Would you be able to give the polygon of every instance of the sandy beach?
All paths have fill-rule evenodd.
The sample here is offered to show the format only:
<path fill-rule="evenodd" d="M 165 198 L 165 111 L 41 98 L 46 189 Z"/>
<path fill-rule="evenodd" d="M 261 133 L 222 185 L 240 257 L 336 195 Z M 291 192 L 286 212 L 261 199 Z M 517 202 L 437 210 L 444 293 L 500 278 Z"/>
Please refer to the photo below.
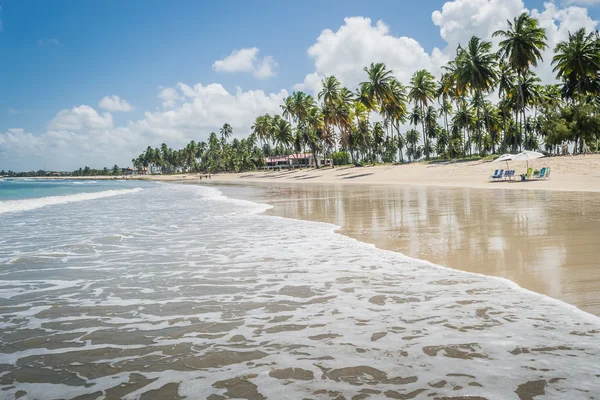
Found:
<path fill-rule="evenodd" d="M 305 170 L 256 172 L 233 174 L 217 174 L 212 177 L 213 181 L 255 182 L 320 183 L 397 185 L 397 184 L 492 189 L 500 188 L 507 189 L 524 189 L 566 191 L 587 191 L 596 192 L 600 191 L 600 154 L 544 158 L 530 162 L 529 165 L 534 168 L 550 167 L 551 171 L 550 179 L 539 181 L 511 181 L 489 182 L 488 178 L 496 169 L 508 169 L 515 170 L 517 175 L 526 173 L 527 164 L 523 161 L 510 161 L 507 168 L 506 163 L 495 163 L 488 161 L 479 161 L 448 163 L 417 163 L 398 165 L 385 165 L 370 167 L 342 167 Z"/>

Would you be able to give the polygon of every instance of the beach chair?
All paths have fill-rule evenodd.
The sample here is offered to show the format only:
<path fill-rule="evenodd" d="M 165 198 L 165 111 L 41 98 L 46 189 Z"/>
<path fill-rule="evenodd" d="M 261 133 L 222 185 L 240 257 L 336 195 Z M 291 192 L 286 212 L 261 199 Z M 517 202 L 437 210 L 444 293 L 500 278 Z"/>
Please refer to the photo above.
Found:
<path fill-rule="evenodd" d="M 549 179 L 550 175 L 550 167 L 546 167 L 546 170 L 544 179 Z"/>
<path fill-rule="evenodd" d="M 546 171 L 546 169 L 544 166 L 538 173 L 534 173 L 533 178 L 538 179 L 543 179 L 545 175 Z"/>
<path fill-rule="evenodd" d="M 511 178 L 511 172 L 513 171 L 509 170 L 506 170 L 508 171 L 505 171 L 504 175 L 503 180 L 510 180 Z"/>
<path fill-rule="evenodd" d="M 496 171 L 497 173 L 493 174 L 495 175 L 489 177 L 489 179 L 490 181 L 502 179 L 504 170 L 499 170 L 499 172 L 497 171 Z"/>
<path fill-rule="evenodd" d="M 521 179 L 524 181 L 526 180 L 530 180 L 532 178 L 533 172 L 533 168 L 528 168 L 526 174 L 521 175 Z"/>
<path fill-rule="evenodd" d="M 545 179 L 546 175 L 546 169 L 544 166 L 540 172 L 540 174 L 538 178 L 539 179 Z"/>

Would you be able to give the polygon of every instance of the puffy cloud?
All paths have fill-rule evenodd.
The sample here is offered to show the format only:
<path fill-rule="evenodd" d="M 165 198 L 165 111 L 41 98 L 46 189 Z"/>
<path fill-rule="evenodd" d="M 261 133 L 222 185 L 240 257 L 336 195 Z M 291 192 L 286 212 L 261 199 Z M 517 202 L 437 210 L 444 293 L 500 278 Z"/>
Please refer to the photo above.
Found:
<path fill-rule="evenodd" d="M 498 30 L 507 28 L 507 20 L 511 19 L 525 11 L 525 7 L 522 0 L 453 0 L 445 3 L 441 10 L 437 10 L 432 13 L 432 20 L 434 24 L 439 27 L 441 36 L 447 43 L 448 50 L 454 51 L 459 44 L 464 44 L 473 36 L 485 38 L 489 40 L 494 32 Z"/>
<path fill-rule="evenodd" d="M 37 41 L 38 45 L 38 46 L 43 47 L 48 45 L 49 46 L 56 46 L 60 45 L 60 41 L 58 39 L 54 38 L 49 38 L 51 39 L 43 40 L 41 39 Z"/>
<path fill-rule="evenodd" d="M 317 78 L 321 76 L 335 75 L 346 85 L 353 87 L 365 79 L 363 68 L 373 62 L 384 62 L 402 82 L 407 83 L 415 70 L 424 68 L 437 73 L 445 60 L 439 49 L 435 49 L 429 55 L 416 40 L 403 36 L 397 37 L 390 34 L 388 26 L 380 20 L 373 25 L 371 19 L 362 17 L 345 18 L 345 23 L 336 32 L 329 29 L 323 30 L 315 42 L 308 50 L 308 55 L 315 60 L 316 71 L 306 77 L 304 83 L 297 87 L 304 87 L 314 91 Z"/>
<path fill-rule="evenodd" d="M 116 95 L 106 96 L 101 99 L 98 105 L 99 107 L 108 111 L 115 112 L 127 112 L 133 110 L 133 108 L 126 99 L 122 99 Z"/>
<path fill-rule="evenodd" d="M 321 83 L 324 78 L 324 76 L 318 73 L 312 73 L 307 75 L 302 83 L 294 84 L 293 89 L 301 91 L 307 91 L 317 94 L 321 89 Z"/>
<path fill-rule="evenodd" d="M 271 56 L 267 56 L 260 60 L 258 58 L 259 49 L 253 46 L 252 48 L 236 49 L 226 58 L 214 62 L 212 67 L 215 72 L 250 72 L 258 79 L 265 79 L 274 75 L 275 75 L 275 69 L 279 66 Z"/>
<path fill-rule="evenodd" d="M 101 115 L 92 107 L 86 105 L 82 105 L 71 109 L 63 109 L 51 120 L 48 126 L 50 130 L 79 131 L 83 130 L 108 128 L 112 127 L 113 123 L 112 115 L 108 113 Z"/>
<path fill-rule="evenodd" d="M 175 106 L 177 102 L 182 98 L 177 91 L 173 88 L 169 87 L 160 87 L 158 96 L 162 101 L 163 107 L 167 108 L 171 108 Z"/>
<path fill-rule="evenodd" d="M 173 148 L 181 147 L 191 140 L 206 140 L 211 131 L 217 131 L 226 122 L 233 126 L 235 136 L 241 137 L 248 135 L 256 116 L 266 113 L 279 113 L 283 99 L 289 95 L 285 89 L 275 93 L 266 93 L 260 90 L 243 91 L 239 88 L 230 93 L 221 84 L 191 85 L 180 83 L 173 87 L 161 88 L 158 97 L 160 102 L 170 101 L 169 108 L 145 113 L 143 119 L 132 121 L 117 127 L 113 126 L 112 116 L 108 113 L 101 115 L 92 107 L 85 105 L 60 111 L 48 125 L 48 131 L 40 135 L 34 135 L 17 128 L 0 134 L 0 169 L 28 170 L 40 168 L 44 164 L 50 169 L 71 170 L 85 165 L 98 167 L 130 164 L 132 158 L 140 153 L 149 145 L 155 147 L 164 142 Z"/>

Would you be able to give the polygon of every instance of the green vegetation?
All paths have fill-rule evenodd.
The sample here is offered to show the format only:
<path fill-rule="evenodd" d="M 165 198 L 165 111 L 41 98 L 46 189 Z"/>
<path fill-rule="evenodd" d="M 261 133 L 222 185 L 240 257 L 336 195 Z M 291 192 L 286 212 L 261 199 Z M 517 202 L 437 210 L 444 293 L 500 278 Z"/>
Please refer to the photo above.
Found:
<path fill-rule="evenodd" d="M 457 49 L 455 57 L 444 68 L 443 74 L 437 78 L 425 70 L 416 71 L 407 86 L 397 80 L 394 75 L 383 63 L 374 63 L 364 68 L 365 80 L 353 91 L 345 86 L 334 76 L 324 78 L 317 99 L 299 90 L 283 100 L 281 115 L 258 115 L 247 139 L 227 141 L 233 134 L 232 126 L 225 124 L 219 133 L 211 133 L 208 142 L 190 142 L 184 149 L 172 150 L 165 144 L 155 149 L 150 147 L 133 161 L 135 167 L 170 173 L 184 171 L 243 171 L 263 167 L 265 157 L 304 152 L 331 157 L 335 165 L 404 162 L 418 160 L 479 159 L 494 154 L 526 150 L 541 150 L 558 155 L 570 147 L 580 154 L 598 148 L 600 125 L 600 40 L 598 32 L 587 32 L 583 29 L 569 34 L 569 38 L 555 47 L 553 60 L 542 60 L 542 52 L 547 48 L 545 31 L 537 20 L 525 13 L 507 22 L 507 28 L 493 34 L 501 40 L 497 49 L 489 42 L 476 37 Z M 543 85 L 532 69 L 542 62 L 551 62 L 561 85 Z M 492 93 L 499 94 L 496 104 L 489 100 Z"/>
<path fill-rule="evenodd" d="M 127 170 L 126 168 L 121 168 L 116 165 L 114 165 L 111 170 L 106 167 L 102 169 L 94 169 L 87 166 L 71 172 L 47 171 L 43 170 L 19 172 L 11 171 L 0 171 L 0 176 L 15 177 L 36 177 L 69 176 L 120 176 L 125 174 Z"/>

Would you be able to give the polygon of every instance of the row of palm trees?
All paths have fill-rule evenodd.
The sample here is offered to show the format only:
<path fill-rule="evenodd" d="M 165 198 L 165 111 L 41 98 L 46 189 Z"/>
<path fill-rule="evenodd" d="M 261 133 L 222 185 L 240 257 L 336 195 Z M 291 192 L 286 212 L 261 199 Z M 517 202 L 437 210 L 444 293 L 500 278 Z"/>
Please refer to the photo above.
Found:
<path fill-rule="evenodd" d="M 207 143 L 190 142 L 184 149 L 174 151 L 164 145 L 157 149 L 149 148 L 133 162 L 138 166 L 156 166 L 167 172 L 178 170 L 240 171 L 263 166 L 265 156 L 307 152 L 333 157 L 334 161 L 349 158 L 353 163 L 409 161 L 424 158 L 461 158 L 529 149 L 558 153 L 570 148 L 575 152 L 584 152 L 593 147 L 597 150 L 600 127 L 600 40 L 598 33 L 580 29 L 556 46 L 551 62 L 560 84 L 543 85 L 533 69 L 544 61 L 542 55 L 548 46 L 545 30 L 535 18 L 523 13 L 507 23 L 507 29 L 494 32 L 494 37 L 500 38 L 498 49 L 493 49 L 492 43 L 474 36 L 465 46 L 458 47 L 454 58 L 445 66 L 439 80 L 427 70 L 417 71 L 405 87 L 383 63 L 373 63 L 364 69 L 367 78 L 353 91 L 346 87 L 334 76 L 325 77 L 317 99 L 299 90 L 283 100 L 281 115 L 261 115 L 256 118 L 249 138 L 227 142 L 232 133 L 231 127 L 226 123 L 220 131 L 220 138 L 212 132 Z"/>

